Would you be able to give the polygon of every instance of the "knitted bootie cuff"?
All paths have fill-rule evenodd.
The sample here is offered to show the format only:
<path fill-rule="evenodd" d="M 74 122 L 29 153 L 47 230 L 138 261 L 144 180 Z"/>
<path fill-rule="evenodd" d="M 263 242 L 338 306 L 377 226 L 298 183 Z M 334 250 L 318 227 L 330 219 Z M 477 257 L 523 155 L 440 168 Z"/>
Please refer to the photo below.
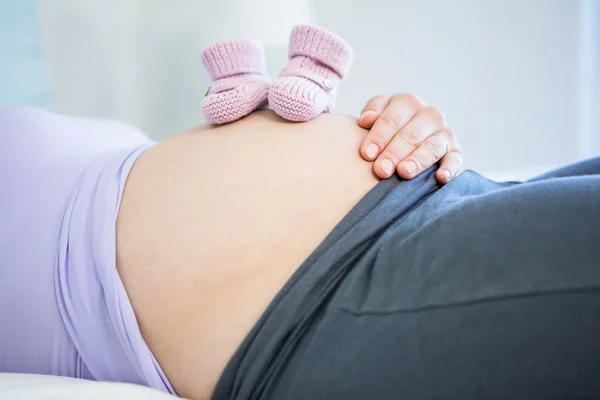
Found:
<path fill-rule="evenodd" d="M 350 67 L 353 56 L 353 50 L 347 42 L 335 34 L 324 29 L 308 25 L 298 25 L 293 28 L 290 38 L 289 47 L 289 57 L 299 56 L 305 56 L 310 57 L 328 66 L 332 69 L 342 78 L 346 76 Z"/>
<path fill-rule="evenodd" d="M 228 40 L 217 42 L 208 47 L 202 54 L 202 62 L 213 81 L 219 79 L 233 75 L 242 73 L 261 74 L 267 75 L 264 53 L 264 49 L 258 41 L 252 40 Z"/>

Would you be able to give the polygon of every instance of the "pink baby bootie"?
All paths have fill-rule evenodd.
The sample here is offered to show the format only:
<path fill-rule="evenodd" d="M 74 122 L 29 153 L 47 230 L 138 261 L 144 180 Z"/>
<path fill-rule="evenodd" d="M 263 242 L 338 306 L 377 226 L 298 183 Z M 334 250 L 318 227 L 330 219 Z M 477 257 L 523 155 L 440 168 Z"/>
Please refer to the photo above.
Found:
<path fill-rule="evenodd" d="M 324 112 L 329 112 L 333 110 L 340 81 L 347 75 L 353 56 L 352 48 L 343 39 L 328 31 L 314 26 L 300 25 L 293 28 L 290 39 L 289 48 L 289 63 L 282 71 L 269 90 L 268 98 L 270 107 L 280 116 L 291 121 L 307 121 Z"/>
<path fill-rule="evenodd" d="M 258 108 L 266 104 L 270 82 L 265 64 L 263 47 L 259 42 L 252 40 L 229 40 L 218 42 L 208 47 L 202 54 L 202 62 L 212 81 L 211 86 L 202 103 L 202 111 L 207 121 L 214 124 L 222 124 L 237 120 L 249 114 Z"/>

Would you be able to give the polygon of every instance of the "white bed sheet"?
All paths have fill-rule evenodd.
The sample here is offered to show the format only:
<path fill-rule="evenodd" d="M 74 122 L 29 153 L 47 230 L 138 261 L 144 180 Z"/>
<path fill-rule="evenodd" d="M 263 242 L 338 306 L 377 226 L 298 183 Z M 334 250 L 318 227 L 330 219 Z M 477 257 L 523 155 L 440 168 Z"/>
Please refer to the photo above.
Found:
<path fill-rule="evenodd" d="M 128 400 L 133 399 L 156 400 L 174 400 L 178 398 L 157 390 L 137 385 L 107 382 L 97 382 L 72 378 L 31 374 L 0 373 L 0 400 L 82 400 L 119 399 Z"/>

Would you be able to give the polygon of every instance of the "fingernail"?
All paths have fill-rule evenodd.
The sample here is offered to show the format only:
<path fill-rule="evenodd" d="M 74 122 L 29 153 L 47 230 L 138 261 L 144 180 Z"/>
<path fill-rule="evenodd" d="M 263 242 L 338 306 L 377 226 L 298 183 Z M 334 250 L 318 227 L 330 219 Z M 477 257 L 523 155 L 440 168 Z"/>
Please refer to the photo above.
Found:
<path fill-rule="evenodd" d="M 374 143 L 371 143 L 366 147 L 365 152 L 368 158 L 372 160 L 373 159 L 376 157 L 379 151 L 379 150 L 378 146 Z"/>
<path fill-rule="evenodd" d="M 376 112 L 372 110 L 367 110 L 361 114 L 360 119 L 361 120 L 368 116 L 376 114 Z"/>
<path fill-rule="evenodd" d="M 413 161 L 409 161 L 404 163 L 403 162 L 403 166 L 408 173 L 412 175 L 414 173 L 417 171 L 417 165 Z"/>
<path fill-rule="evenodd" d="M 380 165 L 382 169 L 387 175 L 391 175 L 393 172 L 393 163 L 388 159 L 386 159 L 382 161 Z"/>
<path fill-rule="evenodd" d="M 451 175 L 450 171 L 444 169 L 442 172 L 442 175 L 446 178 L 444 179 L 449 180 L 451 176 Z"/>

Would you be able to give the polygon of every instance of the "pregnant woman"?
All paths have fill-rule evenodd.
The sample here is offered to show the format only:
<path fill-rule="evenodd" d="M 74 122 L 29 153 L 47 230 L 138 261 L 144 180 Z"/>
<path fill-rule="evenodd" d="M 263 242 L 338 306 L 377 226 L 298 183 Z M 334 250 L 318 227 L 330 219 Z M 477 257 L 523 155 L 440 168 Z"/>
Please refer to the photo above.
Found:
<path fill-rule="evenodd" d="M 409 95 L 370 101 L 360 125 L 347 116 L 325 115 L 303 124 L 285 122 L 270 111 L 258 111 L 237 122 L 219 127 L 201 126 L 155 145 L 137 131 L 112 123 L 67 118 L 29 109 L 0 110 L 0 371 L 41 373 L 142 384 L 194 399 L 332 399 L 597 397 L 600 393 L 600 294 L 600 159 L 573 165 L 525 183 L 494 183 L 470 171 L 455 177 L 460 164 L 459 149 L 439 112 Z M 445 154 L 439 169 L 427 168 Z M 382 151 L 371 155 L 372 142 Z M 367 163 L 358 154 L 377 161 Z"/>

